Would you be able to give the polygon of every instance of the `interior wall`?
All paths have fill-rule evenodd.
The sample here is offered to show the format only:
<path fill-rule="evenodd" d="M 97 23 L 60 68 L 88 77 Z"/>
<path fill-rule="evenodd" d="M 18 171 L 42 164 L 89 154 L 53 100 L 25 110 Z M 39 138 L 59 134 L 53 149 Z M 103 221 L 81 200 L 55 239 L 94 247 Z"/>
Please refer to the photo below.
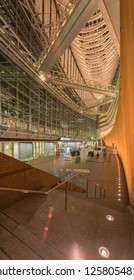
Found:
<path fill-rule="evenodd" d="M 120 65 L 120 90 L 118 110 L 116 121 L 113 129 L 108 136 L 104 137 L 105 144 L 111 147 L 114 142 L 117 146 L 118 153 L 122 160 L 126 176 L 130 200 L 131 205 L 134 207 L 134 0 L 120 0 L 120 15 L 121 27 L 120 34 L 121 38 L 120 45 L 121 50 Z"/>

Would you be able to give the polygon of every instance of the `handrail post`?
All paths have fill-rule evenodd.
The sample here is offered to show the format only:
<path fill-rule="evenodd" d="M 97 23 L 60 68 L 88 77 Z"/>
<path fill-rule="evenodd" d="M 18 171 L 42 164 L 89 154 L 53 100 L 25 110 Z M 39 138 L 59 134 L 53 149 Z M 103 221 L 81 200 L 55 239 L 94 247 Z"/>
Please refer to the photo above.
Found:
<path fill-rule="evenodd" d="M 101 199 L 102 188 L 100 185 L 100 197 Z"/>
<path fill-rule="evenodd" d="M 26 183 L 25 185 L 26 179 L 26 178 L 25 174 L 26 176 L 25 171 L 25 158 L 24 160 L 24 190 L 25 188 L 25 187 Z"/>
<path fill-rule="evenodd" d="M 97 185 L 95 183 L 95 199 L 96 197 L 96 189 Z"/>
<path fill-rule="evenodd" d="M 105 189 L 104 187 L 104 192 L 103 196 L 105 199 Z"/>
<path fill-rule="evenodd" d="M 88 196 L 88 180 L 87 178 L 87 182 L 86 191 L 86 199 Z"/>
<path fill-rule="evenodd" d="M 65 191 L 65 210 L 67 210 L 67 200 L 68 186 L 68 182 L 66 182 Z"/>
<path fill-rule="evenodd" d="M 111 150 L 110 152 L 109 158 L 109 162 L 110 164 L 111 154 Z"/>

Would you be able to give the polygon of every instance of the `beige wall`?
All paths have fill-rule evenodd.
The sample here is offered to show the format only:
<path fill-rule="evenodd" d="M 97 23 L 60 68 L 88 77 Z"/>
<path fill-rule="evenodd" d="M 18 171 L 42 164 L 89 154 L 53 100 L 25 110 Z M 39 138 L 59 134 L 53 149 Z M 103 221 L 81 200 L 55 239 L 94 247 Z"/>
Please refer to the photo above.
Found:
<path fill-rule="evenodd" d="M 114 142 L 117 146 L 118 152 L 122 160 L 124 166 L 127 182 L 129 192 L 130 202 L 134 208 L 134 0 L 120 0 L 121 4 L 121 30 L 120 34 L 121 38 L 120 46 L 121 50 L 121 56 L 120 63 L 121 61 L 120 72 L 120 91 L 118 112 L 115 125 L 113 129 L 109 135 L 104 138 L 106 145 L 111 146 Z"/>

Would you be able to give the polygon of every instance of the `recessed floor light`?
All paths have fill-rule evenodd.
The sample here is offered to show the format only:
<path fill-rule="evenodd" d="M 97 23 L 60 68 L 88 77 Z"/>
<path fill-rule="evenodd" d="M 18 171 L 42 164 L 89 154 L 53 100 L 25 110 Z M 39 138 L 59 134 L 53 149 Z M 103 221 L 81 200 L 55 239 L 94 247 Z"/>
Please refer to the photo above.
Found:
<path fill-rule="evenodd" d="M 114 221 L 114 217 L 110 215 L 108 215 L 107 214 L 106 219 L 110 221 Z"/>
<path fill-rule="evenodd" d="M 103 247 L 100 247 L 99 250 L 100 255 L 104 258 L 108 258 L 110 254 L 107 248 Z"/>

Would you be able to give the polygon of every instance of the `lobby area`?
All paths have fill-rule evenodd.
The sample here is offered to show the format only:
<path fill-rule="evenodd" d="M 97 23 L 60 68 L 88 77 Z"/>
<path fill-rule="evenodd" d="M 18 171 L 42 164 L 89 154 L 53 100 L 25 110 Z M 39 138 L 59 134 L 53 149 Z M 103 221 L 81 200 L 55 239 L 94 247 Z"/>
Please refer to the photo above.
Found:
<path fill-rule="evenodd" d="M 101 153 L 99 159 L 89 157 L 87 148 L 81 152 L 81 162 L 77 163 L 74 157 L 71 161 L 65 161 L 65 159 L 58 157 L 53 158 L 53 175 L 58 176 L 60 181 L 67 180 L 77 172 L 89 179 L 91 181 L 88 185 L 88 196 L 86 199 L 85 186 L 84 181 L 78 180 L 77 184 L 78 188 L 83 189 L 83 191 L 73 190 L 68 190 L 67 199 L 67 208 L 65 211 L 65 189 L 59 189 L 52 191 L 46 196 L 39 194 L 29 194 L 25 196 L 0 212 L 1 227 L 0 242 L 1 246 L 0 251 L 0 259 L 50 260 L 103 260 L 107 259 L 112 260 L 125 260 L 134 259 L 134 232 L 133 221 L 126 185 L 123 168 L 121 163 L 118 157 L 111 149 L 107 149 L 106 158 Z M 44 172 L 52 172 L 52 164 L 50 160 L 40 158 L 28 163 L 32 165 L 33 171 L 38 169 Z M 105 187 L 105 197 L 94 197 L 94 183 Z M 38 190 L 45 192 L 53 188 L 48 188 L 44 187 Z"/>

